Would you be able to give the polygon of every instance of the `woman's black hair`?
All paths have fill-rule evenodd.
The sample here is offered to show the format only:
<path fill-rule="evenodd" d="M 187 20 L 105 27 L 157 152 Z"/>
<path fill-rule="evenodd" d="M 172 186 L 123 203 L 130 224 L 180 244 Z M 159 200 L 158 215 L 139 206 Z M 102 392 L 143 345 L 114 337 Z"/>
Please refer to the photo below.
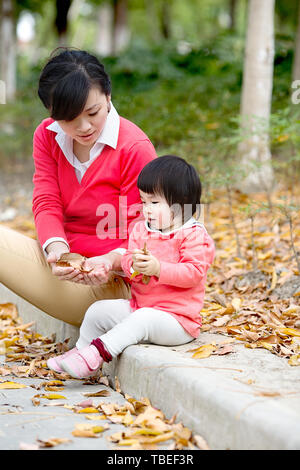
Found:
<path fill-rule="evenodd" d="M 148 194 L 159 194 L 165 198 L 169 206 L 179 205 L 182 213 L 182 222 L 185 223 L 197 211 L 197 218 L 200 214 L 200 203 L 202 188 L 200 180 L 196 169 L 182 158 L 174 155 L 164 155 L 153 160 L 146 165 L 140 173 L 137 181 L 137 185 L 140 190 Z"/>
<path fill-rule="evenodd" d="M 52 53 L 48 61 L 42 70 L 39 81 L 38 94 L 43 104 L 50 112 L 51 117 L 56 120 L 62 120 L 71 121 L 82 112 L 86 103 L 90 89 L 96 87 L 107 96 L 111 94 L 111 81 L 103 66 L 96 57 L 85 51 L 67 48 L 56 48 Z"/>

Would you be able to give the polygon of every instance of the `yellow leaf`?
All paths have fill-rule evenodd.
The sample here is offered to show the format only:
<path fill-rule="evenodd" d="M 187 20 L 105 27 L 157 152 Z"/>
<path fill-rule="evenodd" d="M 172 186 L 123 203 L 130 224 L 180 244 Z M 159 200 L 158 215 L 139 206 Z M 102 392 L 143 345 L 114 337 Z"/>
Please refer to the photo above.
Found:
<path fill-rule="evenodd" d="M 95 435 L 109 428 L 108 425 L 100 426 L 96 426 L 92 423 L 88 423 L 85 422 L 76 424 L 75 428 L 72 432 L 73 436 L 78 437 L 99 437 Z"/>
<path fill-rule="evenodd" d="M 139 442 L 143 444 L 152 444 L 161 442 L 166 441 L 173 438 L 174 436 L 174 432 L 172 431 L 153 437 L 143 437 L 139 439 Z"/>
<path fill-rule="evenodd" d="M 285 315 L 288 315 L 293 313 L 297 313 L 300 308 L 299 306 L 295 305 L 293 306 L 291 306 L 287 309 L 282 312 L 284 316 Z"/>
<path fill-rule="evenodd" d="M 131 276 L 130 279 L 131 280 L 135 277 L 140 274 L 138 271 L 134 271 Z"/>
<path fill-rule="evenodd" d="M 72 435 L 75 437 L 86 437 L 97 438 L 98 436 L 91 430 L 84 430 L 76 429 L 72 431 Z"/>
<path fill-rule="evenodd" d="M 99 413 L 99 410 L 93 407 L 86 407 L 88 408 L 83 408 L 77 411 L 77 413 Z"/>
<path fill-rule="evenodd" d="M 102 426 L 94 426 L 90 429 L 95 433 L 99 433 L 102 432 L 107 429 L 106 427 Z"/>
<path fill-rule="evenodd" d="M 0 383 L 0 389 L 19 389 L 26 388 L 27 386 L 23 384 L 18 383 L 11 381 L 8 381 Z"/>
<path fill-rule="evenodd" d="M 64 389 L 64 387 L 58 386 L 52 386 L 46 385 L 44 388 L 45 391 L 59 391 Z"/>
<path fill-rule="evenodd" d="M 299 336 L 300 338 L 300 330 L 295 329 L 291 328 L 278 328 L 278 331 L 284 334 L 291 336 Z"/>
<path fill-rule="evenodd" d="M 138 439 L 125 439 L 120 441 L 119 440 L 118 445 L 123 446 L 129 446 L 134 445 L 139 443 Z"/>
<path fill-rule="evenodd" d="M 292 366 L 299 366 L 300 364 L 300 355 L 292 355 L 288 361 L 288 363 Z"/>
<path fill-rule="evenodd" d="M 51 394 L 46 394 L 40 395 L 40 398 L 45 398 L 49 400 L 56 399 L 65 399 L 67 398 L 63 396 L 58 394 L 53 394 L 49 393 Z"/>
<path fill-rule="evenodd" d="M 140 428 L 142 429 L 138 429 L 131 435 L 160 435 L 161 433 L 161 432 L 154 429 L 148 428 Z"/>
<path fill-rule="evenodd" d="M 86 415 L 86 417 L 85 415 L 86 419 L 94 421 L 101 420 L 105 420 L 107 419 L 106 416 L 102 415 Z"/>
<path fill-rule="evenodd" d="M 256 343 L 258 344 L 256 345 L 260 346 L 264 347 L 264 348 L 269 350 L 272 351 L 273 347 L 272 348 L 272 344 L 268 343 L 269 342 L 260 341 Z"/>
<path fill-rule="evenodd" d="M 211 344 L 207 344 L 202 346 L 192 355 L 192 358 L 198 359 L 205 358 L 209 357 L 212 353 L 213 352 L 217 349 L 215 345 Z"/>

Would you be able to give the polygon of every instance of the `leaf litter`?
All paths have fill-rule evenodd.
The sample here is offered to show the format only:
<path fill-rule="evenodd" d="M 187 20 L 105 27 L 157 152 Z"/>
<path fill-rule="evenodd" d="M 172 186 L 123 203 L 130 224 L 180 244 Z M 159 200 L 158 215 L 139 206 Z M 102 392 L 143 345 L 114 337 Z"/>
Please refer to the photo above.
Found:
<path fill-rule="evenodd" d="M 230 210 L 223 190 L 215 193 L 216 204 L 210 204 L 210 216 L 206 224 L 216 244 L 216 257 L 213 265 L 208 272 L 206 293 L 202 312 L 202 331 L 222 334 L 244 344 L 248 349 L 263 348 L 273 354 L 287 359 L 289 366 L 300 366 L 300 275 L 295 257 L 291 252 L 288 220 L 281 217 L 271 211 L 260 211 L 255 218 L 255 230 L 251 233 L 249 219 L 240 217 L 235 231 L 230 223 Z M 175 424 L 158 413 L 151 405 L 148 399 L 136 400 L 125 395 L 126 405 L 104 403 L 94 407 L 98 413 L 83 413 L 88 420 L 102 419 L 123 424 L 128 431 L 112 434 L 108 439 L 120 448 L 129 447 L 133 449 L 152 449 L 160 442 L 172 440 L 171 448 L 195 447 L 208 450 L 207 442 L 200 436 L 193 436 L 181 423 Z M 6 364 L 0 367 L 0 377 L 11 375 L 24 378 L 37 377 L 41 379 L 65 381 L 70 378 L 67 374 L 58 374 L 46 368 L 46 360 L 53 355 L 68 351 L 68 340 L 56 344 L 54 337 L 47 338 L 30 330 L 32 323 L 22 324 L 15 304 L 0 304 L 0 354 L 6 354 Z M 215 355 L 229 354 L 235 350 L 231 344 L 211 343 L 191 350 L 196 360 Z M 242 204 L 264 204 L 265 194 L 255 195 L 255 201 L 237 191 L 232 194 L 233 210 L 236 217 Z M 6 224 L 36 239 L 34 223 L 16 220 Z M 293 218 L 294 253 L 300 250 L 300 211 Z M 93 426 L 83 429 L 79 426 L 73 431 L 97 434 L 103 433 L 102 427 Z M 85 383 L 108 386 L 107 377 L 89 378 Z M 281 190 L 273 194 L 275 206 L 280 199 L 289 195 Z M 237 256 L 235 234 L 238 234 L 241 256 Z M 48 391 L 56 391 L 61 385 L 48 383 Z M 274 392 L 257 391 L 258 396 L 274 396 Z M 9 387 L 9 379 L 1 382 L 3 388 Z M 9 362 L 21 362 L 21 365 L 8 366 Z M 75 405 L 70 407 L 76 413 L 80 407 Z M 37 401 L 39 406 L 41 397 L 34 397 Z M 37 448 L 41 447 L 41 442 L 36 444 Z M 11 387 L 18 388 L 17 382 Z M 67 406 L 52 400 L 61 406 Z"/>
<path fill-rule="evenodd" d="M 0 369 L 0 377 L 4 377 L 0 384 L 0 389 L 21 389 L 29 386 L 4 378 L 11 375 L 21 379 L 31 378 L 42 379 L 39 385 L 29 385 L 39 391 L 31 397 L 32 406 L 36 409 L 42 407 L 60 407 L 85 418 L 84 422 L 77 423 L 74 429 L 69 429 L 73 440 L 79 438 L 98 438 L 114 424 L 120 424 L 124 426 L 124 430 L 110 435 L 105 434 L 105 438 L 116 449 L 160 449 L 162 445 L 167 445 L 171 449 L 199 449 L 208 450 L 209 446 L 202 436 L 195 435 L 181 423 L 175 423 L 175 415 L 171 420 L 167 420 L 163 412 L 153 407 L 147 397 L 137 400 L 122 392 L 119 380 L 115 377 L 115 390 L 122 394 L 125 400 L 123 404 L 107 402 L 94 403 L 93 398 L 110 397 L 110 392 L 105 389 L 99 389 L 99 385 L 108 386 L 108 379 L 101 373 L 84 381 L 83 384 L 90 384 L 98 387 L 95 392 L 84 393 L 85 399 L 76 404 L 68 404 L 65 381 L 72 378 L 66 373 L 57 373 L 47 368 L 46 362 L 49 357 L 65 352 L 68 348 L 68 340 L 57 344 L 54 337 L 49 338 L 32 331 L 32 323 L 28 324 L 23 323 L 14 304 L 0 304 L 0 340 L 1 354 L 5 354 L 6 362 Z M 45 440 L 37 438 L 35 443 L 20 442 L 19 447 L 23 450 L 35 450 L 54 447 L 71 442 L 69 438 L 60 438 L 52 437 Z M 42 414 L 37 420 L 50 419 L 56 415 L 43 416 L 43 413 L 32 412 L 28 413 L 18 409 L 11 409 L 0 414 Z M 47 393 L 40 392 L 41 388 Z"/>
<path fill-rule="evenodd" d="M 290 366 L 300 366 L 300 275 L 297 262 L 290 245 L 289 223 L 276 212 L 263 210 L 256 215 L 254 233 L 251 234 L 249 219 L 241 217 L 238 209 L 244 204 L 264 204 L 265 195 L 261 194 L 255 195 L 255 200 L 236 191 L 233 195 L 233 210 L 236 214 L 239 243 L 243 257 L 238 257 L 233 228 L 230 223 L 229 208 L 223 192 L 219 191 L 215 198 L 219 201 L 211 205 L 209 221 L 207 225 L 216 246 L 216 257 L 212 266 L 208 272 L 206 293 L 202 312 L 202 327 L 201 331 L 226 335 L 252 349 L 263 348 L 276 355 L 285 358 Z M 212 343 L 200 346 L 193 351 L 193 358 L 202 359 L 214 354 L 226 354 L 234 351 L 233 347 L 222 347 Z M 295 251 L 300 255 L 300 210 L 293 216 L 293 238 Z M 274 194 L 274 208 L 284 197 L 288 197 L 287 192 L 279 191 Z M 256 264 L 254 267 L 253 238 L 255 240 Z"/>

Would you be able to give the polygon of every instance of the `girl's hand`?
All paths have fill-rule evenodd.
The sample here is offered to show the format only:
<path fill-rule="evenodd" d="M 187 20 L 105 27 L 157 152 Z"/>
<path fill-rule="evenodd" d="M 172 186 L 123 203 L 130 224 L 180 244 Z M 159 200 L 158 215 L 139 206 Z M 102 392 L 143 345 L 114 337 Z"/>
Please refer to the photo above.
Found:
<path fill-rule="evenodd" d="M 144 254 L 143 250 L 135 249 L 132 255 L 132 262 L 133 260 L 132 268 L 142 274 L 150 276 L 154 275 L 159 278 L 160 274 L 160 261 L 149 252 L 148 254 Z"/>

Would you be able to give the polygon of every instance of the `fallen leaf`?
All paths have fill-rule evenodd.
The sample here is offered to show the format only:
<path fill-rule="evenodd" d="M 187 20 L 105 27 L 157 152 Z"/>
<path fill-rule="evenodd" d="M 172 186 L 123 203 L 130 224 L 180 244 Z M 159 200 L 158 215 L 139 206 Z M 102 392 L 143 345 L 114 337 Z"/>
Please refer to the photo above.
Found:
<path fill-rule="evenodd" d="M 84 396 L 91 397 L 105 397 L 110 396 L 110 392 L 107 390 L 100 390 L 100 391 L 92 393 L 88 392 L 89 393 L 84 393 Z"/>
<path fill-rule="evenodd" d="M 299 366 L 300 364 L 300 354 L 296 355 L 292 355 L 288 361 L 288 364 L 292 366 Z"/>
<path fill-rule="evenodd" d="M 92 413 L 99 413 L 99 410 L 93 407 L 86 407 L 88 408 L 83 408 L 76 411 L 78 413 L 87 413 L 85 414 Z"/>
<path fill-rule="evenodd" d="M 204 450 L 210 450 L 210 449 L 206 441 L 202 436 L 198 435 L 194 435 L 192 439 L 192 441 L 199 449 Z"/>
<path fill-rule="evenodd" d="M 58 394 L 53 394 L 49 393 L 51 394 L 42 394 L 38 396 L 41 398 L 45 398 L 49 400 L 64 399 L 65 399 L 67 398 L 63 396 Z"/>
<path fill-rule="evenodd" d="M 75 425 L 75 429 L 72 431 L 72 435 L 76 437 L 90 437 L 94 438 L 98 437 L 97 434 L 101 433 L 108 429 L 110 429 L 109 428 L 108 424 L 104 424 L 103 426 L 96 425 L 96 427 L 93 423 L 89 423 L 83 422 L 85 423 L 79 423 Z"/>
<path fill-rule="evenodd" d="M 27 386 L 23 384 L 18 383 L 11 381 L 7 381 L 5 382 L 1 382 L 0 385 L 0 389 L 19 389 L 26 388 Z"/>
<path fill-rule="evenodd" d="M 57 266 L 66 267 L 72 267 L 79 270 L 84 273 L 92 272 L 93 268 L 87 268 L 85 265 L 86 258 L 83 256 L 79 254 L 75 253 L 65 253 L 60 256 L 56 263 Z"/>
<path fill-rule="evenodd" d="M 192 358 L 199 359 L 201 359 L 209 357 L 217 348 L 215 344 L 206 344 L 201 346 L 200 346 L 192 356 Z"/>
<path fill-rule="evenodd" d="M 52 438 L 45 440 L 41 439 L 37 439 L 37 442 L 40 448 L 45 448 L 54 447 L 58 445 L 67 443 L 72 442 L 70 439 L 66 438 Z"/>

